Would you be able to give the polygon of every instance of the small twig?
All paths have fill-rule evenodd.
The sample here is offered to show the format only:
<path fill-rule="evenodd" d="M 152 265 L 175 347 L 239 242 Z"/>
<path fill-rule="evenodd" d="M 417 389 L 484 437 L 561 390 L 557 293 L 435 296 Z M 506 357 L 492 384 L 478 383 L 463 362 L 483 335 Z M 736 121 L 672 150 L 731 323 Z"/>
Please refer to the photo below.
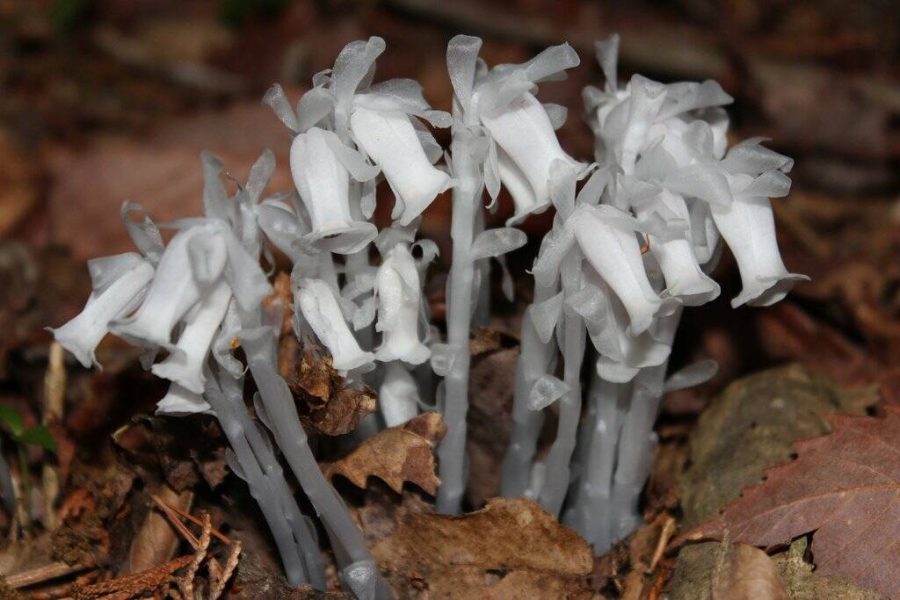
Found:
<path fill-rule="evenodd" d="M 18 589 L 28 587 L 54 579 L 70 575 L 93 568 L 92 565 L 79 564 L 71 565 L 61 561 L 47 564 L 25 571 L 5 576 L 5 581 L 8 586 L 13 589 Z"/>
<path fill-rule="evenodd" d="M 203 513 L 203 527 L 199 542 L 195 549 L 195 554 L 185 573 L 177 580 L 177 584 L 184 597 L 189 599 L 194 597 L 194 591 L 193 582 L 197 572 L 203 561 L 207 556 L 207 552 L 211 539 L 211 533 L 212 527 L 210 517 L 208 513 Z"/>
<path fill-rule="evenodd" d="M 666 549 L 670 540 L 674 534 L 677 527 L 675 519 L 670 516 L 666 516 L 649 566 L 645 571 L 648 574 L 654 572 Z"/>
<path fill-rule="evenodd" d="M 102 582 L 84 586 L 75 586 L 73 593 L 74 600 L 94 600 L 100 598 L 106 600 L 134 598 L 157 589 L 171 579 L 174 572 L 188 565 L 194 560 L 194 556 L 183 556 L 148 570 L 133 574 L 125 575 L 112 580 Z"/>
<path fill-rule="evenodd" d="M 185 519 L 196 525 L 203 527 L 204 522 L 200 519 L 178 508 L 167 503 L 156 495 L 150 496 L 157 504 L 168 516 L 170 512 L 174 515 Z M 226 544 L 234 544 L 235 542 L 225 535 L 214 528 L 210 532 L 213 537 Z M 192 533 L 188 533 L 194 541 L 190 542 L 196 549 L 197 538 Z M 180 522 L 177 524 L 173 522 L 173 525 L 183 525 Z M 177 517 L 174 521 L 178 521 Z"/>

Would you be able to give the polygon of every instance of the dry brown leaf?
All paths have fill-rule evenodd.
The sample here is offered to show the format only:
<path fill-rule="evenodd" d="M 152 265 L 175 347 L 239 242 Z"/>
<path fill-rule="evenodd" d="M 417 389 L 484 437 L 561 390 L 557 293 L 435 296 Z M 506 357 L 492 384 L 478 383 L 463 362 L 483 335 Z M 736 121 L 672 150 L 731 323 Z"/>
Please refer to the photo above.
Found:
<path fill-rule="evenodd" d="M 818 573 L 842 576 L 861 586 L 895 598 L 900 587 L 900 572 L 897 568 L 900 528 L 900 408 L 887 406 L 884 417 L 879 418 L 838 415 L 830 418 L 834 433 L 796 443 L 796 461 L 767 470 L 767 481 L 745 489 L 741 498 L 727 506 L 721 514 L 681 536 L 675 543 L 690 540 L 719 539 L 727 533 L 736 541 L 766 547 L 781 545 L 800 535 L 813 532 L 812 552 Z"/>
<path fill-rule="evenodd" d="M 172 559 L 178 547 L 180 539 L 177 533 L 164 514 L 154 510 L 150 510 L 131 541 L 127 560 L 123 565 L 122 572 L 126 574 L 138 573 L 152 569 L 159 565 Z M 157 493 L 162 499 L 169 503 L 177 506 L 186 511 L 190 511 L 195 494 L 189 489 L 178 493 L 163 483 Z"/>
<path fill-rule="evenodd" d="M 366 386 L 352 389 L 338 371 L 333 368 L 331 358 L 322 356 L 317 348 L 304 348 L 294 359 L 286 358 L 283 353 L 279 358 L 281 373 L 287 373 L 287 380 L 290 390 L 299 404 L 298 408 L 302 422 L 308 430 L 331 436 L 346 434 L 354 430 L 362 419 L 376 409 L 377 403 L 374 392 Z M 283 347 L 282 352 L 293 352 L 293 346 Z"/>
<path fill-rule="evenodd" d="M 366 440 L 350 454 L 334 462 L 321 466 L 328 479 L 340 474 L 360 488 L 365 488 L 368 476 L 375 476 L 382 480 L 397 493 L 401 493 L 404 482 L 413 483 L 432 495 L 436 494 L 440 481 L 435 472 L 434 447 L 446 431 L 439 413 L 424 413 L 399 426 L 386 429 Z"/>
<path fill-rule="evenodd" d="M 774 563 L 765 552 L 747 544 L 730 544 L 721 549 L 711 585 L 712 600 L 789 600 L 785 590 Z"/>
<path fill-rule="evenodd" d="M 530 598 L 590 598 L 592 594 L 586 581 L 593 565 L 590 546 L 574 531 L 564 526 L 529 499 L 496 499 L 490 500 L 485 509 L 457 517 L 432 514 L 410 513 L 389 537 L 376 543 L 371 550 L 401 596 L 422 596 L 451 599 Z"/>

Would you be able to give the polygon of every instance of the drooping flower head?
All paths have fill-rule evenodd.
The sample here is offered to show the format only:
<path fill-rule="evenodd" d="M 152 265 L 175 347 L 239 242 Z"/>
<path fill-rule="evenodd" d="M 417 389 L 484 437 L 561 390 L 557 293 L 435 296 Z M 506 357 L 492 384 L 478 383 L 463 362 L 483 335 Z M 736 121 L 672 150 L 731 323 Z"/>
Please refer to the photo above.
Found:
<path fill-rule="evenodd" d="M 313 79 L 314 87 L 301 98 L 295 112 L 290 106 L 282 89 L 276 85 L 267 94 L 264 100 L 296 135 L 291 150 L 291 170 L 301 198 L 312 219 L 313 235 L 308 239 L 319 247 L 334 252 L 353 253 L 374 239 L 377 231 L 360 220 L 370 216 L 374 206 L 370 201 L 359 207 L 350 206 L 350 179 L 360 183 L 369 182 L 381 171 L 395 195 L 393 218 L 406 226 L 422 213 L 438 194 L 452 184 L 449 174 L 433 166 L 443 153 L 422 120 L 436 127 L 449 127 L 450 116 L 429 106 L 418 83 L 409 79 L 395 79 L 373 85 L 375 61 L 386 47 L 383 38 L 373 37 L 368 40 L 349 43 L 336 59 L 334 68 L 317 74 Z"/>
<path fill-rule="evenodd" d="M 566 111 L 563 107 L 541 104 L 535 95 L 538 82 L 565 78 L 565 70 L 578 65 L 580 59 L 568 43 L 550 47 L 525 63 L 498 65 L 491 69 L 477 56 L 482 43 L 479 38 L 458 35 L 449 42 L 447 58 L 450 77 L 454 90 L 455 115 L 460 125 L 469 128 L 471 134 L 483 139 L 482 151 L 478 158 L 481 162 L 485 185 L 492 199 L 497 197 L 501 184 L 511 193 L 515 206 L 515 214 L 510 220 L 510 225 L 523 220 L 530 214 L 542 212 L 550 205 L 550 184 L 554 163 L 558 162 L 575 167 L 582 166 L 561 148 L 555 130 L 565 121 Z"/>

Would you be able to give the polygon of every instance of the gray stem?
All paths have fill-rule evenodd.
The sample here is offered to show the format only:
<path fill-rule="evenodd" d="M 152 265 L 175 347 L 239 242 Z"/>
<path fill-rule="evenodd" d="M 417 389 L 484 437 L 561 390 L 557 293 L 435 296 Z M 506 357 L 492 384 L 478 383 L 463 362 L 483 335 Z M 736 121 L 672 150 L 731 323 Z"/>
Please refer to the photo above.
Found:
<path fill-rule="evenodd" d="M 241 342 L 276 441 L 297 479 L 321 518 L 329 534 L 336 556 L 344 559 L 339 562 L 344 582 L 358 598 L 379 600 L 393 597 L 393 592 L 381 576 L 360 532 L 342 500 L 323 475 L 308 444 L 307 436 L 301 425 L 292 396 L 286 383 L 276 371 L 274 333 L 271 328 L 260 328 L 243 332 Z"/>
<path fill-rule="evenodd" d="M 451 145 L 453 172 L 458 181 L 453 191 L 451 228 L 452 260 L 447 289 L 447 328 L 448 344 L 453 354 L 452 363 L 444 381 L 444 420 L 447 432 L 438 449 L 439 472 L 442 483 L 438 493 L 436 507 L 438 511 L 447 514 L 456 514 L 460 511 L 466 483 L 466 419 L 468 408 L 468 390 L 470 363 L 469 342 L 473 301 L 477 299 L 478 291 L 475 287 L 475 267 L 470 252 L 473 242 L 476 212 L 481 209 L 480 201 L 483 185 L 477 165 L 472 161 L 471 135 L 467 132 L 457 135 L 456 128 L 465 126 L 454 124 L 453 141 Z"/>
<path fill-rule="evenodd" d="M 541 375 L 549 373 L 550 366 L 555 356 L 556 343 L 551 339 L 545 344 L 539 339 L 528 309 L 523 318 L 521 331 L 520 354 L 516 367 L 512 414 L 512 426 L 509 444 L 501 466 L 501 495 L 507 497 L 522 496 L 529 484 L 530 470 L 536 451 L 537 443 L 544 419 L 544 412 L 531 410 L 528 405 L 528 401 L 531 389 L 534 383 Z M 555 289 L 535 285 L 534 303 L 538 303 L 547 299 L 553 295 Z"/>
<path fill-rule="evenodd" d="M 546 481 L 539 497 L 540 504 L 551 514 L 559 515 L 568 489 L 570 476 L 570 462 L 575 445 L 581 409 L 581 368 L 584 360 L 586 332 L 582 318 L 566 305 L 563 316 L 564 328 L 563 358 L 564 362 L 564 381 L 568 387 L 568 391 L 560 401 L 560 410 L 557 434 L 547 459 Z M 574 259 L 581 258 L 575 255 Z"/>
<path fill-rule="evenodd" d="M 229 375 L 223 373 L 221 377 L 226 389 L 222 390 L 209 373 L 205 397 L 211 405 L 234 452 L 253 497 L 258 503 L 279 551 L 289 584 L 293 586 L 309 583 L 316 589 L 323 590 L 327 589 L 321 556 L 314 537 L 305 532 L 302 536 L 294 527 L 287 506 L 292 505 L 299 516 L 299 508 L 289 490 L 273 453 L 265 444 L 255 449 L 248 439 L 255 433 L 259 437 L 258 427 L 252 421 L 241 396 L 236 397 L 235 390 L 240 393 L 240 382 L 234 381 L 232 386 L 223 380 Z"/>

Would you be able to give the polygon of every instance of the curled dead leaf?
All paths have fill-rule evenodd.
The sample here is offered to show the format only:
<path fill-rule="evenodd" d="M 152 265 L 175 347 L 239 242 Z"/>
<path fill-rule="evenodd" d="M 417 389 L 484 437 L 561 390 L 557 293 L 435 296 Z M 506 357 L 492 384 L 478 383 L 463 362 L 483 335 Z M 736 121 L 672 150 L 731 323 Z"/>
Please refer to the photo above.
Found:
<path fill-rule="evenodd" d="M 332 365 L 331 357 L 322 356 L 318 348 L 300 348 L 289 343 L 283 343 L 280 350 L 279 368 L 297 402 L 301 420 L 308 431 L 331 436 L 346 434 L 356 429 L 361 420 L 377 408 L 376 394 L 368 387 L 350 387 L 348 383 Z M 291 334 L 283 339 L 294 338 Z"/>
<path fill-rule="evenodd" d="M 574 531 L 562 525 L 531 500 L 497 498 L 489 501 L 485 509 L 457 517 L 426 513 L 409 513 L 394 533 L 372 546 L 373 554 L 401 597 L 425 594 L 429 597 L 454 599 L 527 598 L 591 598 L 592 594 L 587 582 L 593 564 L 590 546 Z"/>
<path fill-rule="evenodd" d="M 340 474 L 360 488 L 365 488 L 368 476 L 375 476 L 382 480 L 397 493 L 401 493 L 405 481 L 413 483 L 432 495 L 436 494 L 440 481 L 435 473 L 434 446 L 443 436 L 445 429 L 439 413 L 424 413 L 399 426 L 386 429 L 366 440 L 350 454 L 334 462 L 321 466 L 328 479 Z"/>

